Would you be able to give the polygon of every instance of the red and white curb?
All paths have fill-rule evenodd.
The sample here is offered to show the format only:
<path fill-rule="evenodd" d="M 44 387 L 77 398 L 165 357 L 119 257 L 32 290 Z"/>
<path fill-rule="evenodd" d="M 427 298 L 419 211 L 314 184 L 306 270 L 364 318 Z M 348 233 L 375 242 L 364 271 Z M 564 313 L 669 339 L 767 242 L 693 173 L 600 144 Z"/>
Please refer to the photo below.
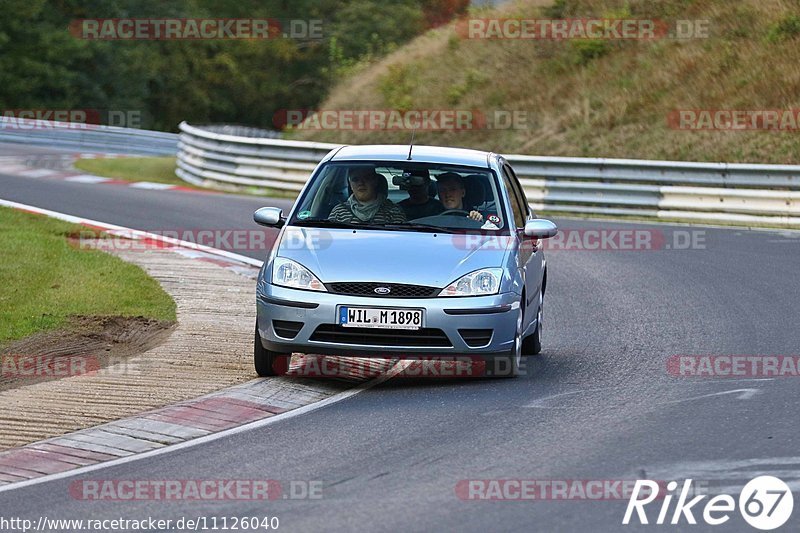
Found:
<path fill-rule="evenodd" d="M 373 375 L 379 373 L 377 378 L 365 381 L 363 370 L 354 369 L 350 380 L 343 374 L 341 380 L 360 383 L 357 387 L 341 390 L 349 385 L 330 381 L 299 384 L 288 378 L 261 378 L 195 399 L 147 412 L 136 416 L 13 449 L 0 453 L 0 492 L 97 470 L 195 446 L 312 411 L 350 397 L 389 379 L 402 370 L 403 365 L 385 361 L 365 361 Z"/>
<path fill-rule="evenodd" d="M 98 176 L 77 171 L 70 168 L 76 159 L 88 159 L 130 157 L 125 155 L 111 154 L 82 153 L 73 155 L 59 156 L 22 156 L 0 157 L 0 172 L 11 175 L 36 179 L 45 179 L 60 180 L 75 183 L 95 185 L 113 185 L 150 190 L 165 190 L 206 193 L 219 193 L 219 191 L 209 190 L 200 190 L 192 187 L 145 181 L 133 182 Z M 40 165 L 43 161 L 60 168 L 41 168 Z"/>

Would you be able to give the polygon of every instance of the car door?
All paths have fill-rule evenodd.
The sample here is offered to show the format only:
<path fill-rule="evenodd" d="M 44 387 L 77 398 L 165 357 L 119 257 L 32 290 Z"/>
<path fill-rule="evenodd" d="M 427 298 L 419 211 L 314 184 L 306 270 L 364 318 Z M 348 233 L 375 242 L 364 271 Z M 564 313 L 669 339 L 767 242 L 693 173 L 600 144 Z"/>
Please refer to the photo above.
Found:
<path fill-rule="evenodd" d="M 524 192 L 512 168 L 507 162 L 503 161 L 502 169 L 503 176 L 514 218 L 515 233 L 517 241 L 518 259 L 518 266 L 522 269 L 525 286 L 526 298 L 525 305 L 525 329 L 529 325 L 531 320 L 537 316 L 538 294 L 543 277 L 543 256 L 535 240 L 525 236 L 524 231 L 525 222 L 534 217 Z"/>

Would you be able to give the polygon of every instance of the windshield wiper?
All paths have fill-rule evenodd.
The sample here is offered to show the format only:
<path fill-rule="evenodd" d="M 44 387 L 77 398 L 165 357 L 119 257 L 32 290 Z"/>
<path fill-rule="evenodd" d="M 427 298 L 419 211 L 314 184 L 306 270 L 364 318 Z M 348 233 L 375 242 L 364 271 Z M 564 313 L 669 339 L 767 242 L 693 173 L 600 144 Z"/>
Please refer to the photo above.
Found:
<path fill-rule="evenodd" d="M 398 231 L 422 231 L 432 233 L 454 234 L 459 232 L 454 230 L 434 225 L 412 223 L 392 224 L 378 224 L 358 223 L 342 222 L 325 219 L 306 219 L 294 221 L 291 225 L 302 227 L 336 228 L 353 229 L 380 229 Z"/>
<path fill-rule="evenodd" d="M 381 225 L 343 222 L 326 219 L 307 219 L 303 220 L 297 220 L 291 223 L 291 225 L 302 227 L 338 228 L 349 229 L 380 229 L 384 227 Z"/>
<path fill-rule="evenodd" d="M 409 230 L 435 233 L 454 234 L 459 232 L 452 229 L 434 225 L 411 223 L 407 223 L 403 224 L 387 224 L 380 227 L 384 227 L 388 229 Z"/>

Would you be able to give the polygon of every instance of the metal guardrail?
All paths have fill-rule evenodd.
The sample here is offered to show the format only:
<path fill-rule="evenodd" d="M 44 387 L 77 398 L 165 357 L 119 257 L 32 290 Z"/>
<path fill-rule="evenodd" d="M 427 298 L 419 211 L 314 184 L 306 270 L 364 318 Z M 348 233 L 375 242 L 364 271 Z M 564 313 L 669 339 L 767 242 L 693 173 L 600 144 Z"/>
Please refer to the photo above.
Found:
<path fill-rule="evenodd" d="M 176 174 L 191 184 L 232 189 L 246 187 L 265 188 L 289 191 L 300 191 L 318 162 L 332 149 L 340 145 L 229 135 L 210 128 L 201 128 L 189 125 L 184 122 L 180 124 L 181 133 L 178 148 Z"/>
<path fill-rule="evenodd" d="M 130 128 L 40 120 L 27 120 L 0 116 L 0 142 L 11 142 L 45 146 L 58 149 L 136 155 L 174 155 L 178 148 L 178 134 Z"/>
<path fill-rule="evenodd" d="M 507 159 L 515 169 L 534 209 L 554 212 L 578 214 L 627 215 L 661 218 L 777 225 L 800 225 L 800 166 L 712 163 L 508 155 Z M 183 122 L 181 128 L 176 174 L 192 184 L 234 189 L 244 187 L 265 188 L 296 192 L 301 189 L 318 162 L 332 149 L 340 145 L 238 136 L 189 125 Z"/>

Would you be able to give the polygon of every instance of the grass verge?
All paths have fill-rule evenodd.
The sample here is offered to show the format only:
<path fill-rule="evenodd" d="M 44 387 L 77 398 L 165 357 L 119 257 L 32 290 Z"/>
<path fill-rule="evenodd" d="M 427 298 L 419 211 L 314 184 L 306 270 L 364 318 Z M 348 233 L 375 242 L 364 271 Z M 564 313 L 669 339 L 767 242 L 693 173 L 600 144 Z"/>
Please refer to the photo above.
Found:
<path fill-rule="evenodd" d="M 176 161 L 174 157 L 140 157 L 135 158 L 82 159 L 75 162 L 74 166 L 78 169 L 91 174 L 128 181 L 146 181 L 191 187 L 191 185 L 183 181 L 175 175 Z"/>
<path fill-rule="evenodd" d="M 82 249 L 70 242 L 69 237 L 80 233 L 82 227 L 57 220 L 0 207 L 0 247 L 3 251 L 3 258 L 0 262 L 0 343 L 26 337 L 36 332 L 63 327 L 73 316 L 106 316 L 143 317 L 169 321 L 176 321 L 176 307 L 174 302 L 155 280 L 149 277 L 142 269 L 103 252 Z"/>

